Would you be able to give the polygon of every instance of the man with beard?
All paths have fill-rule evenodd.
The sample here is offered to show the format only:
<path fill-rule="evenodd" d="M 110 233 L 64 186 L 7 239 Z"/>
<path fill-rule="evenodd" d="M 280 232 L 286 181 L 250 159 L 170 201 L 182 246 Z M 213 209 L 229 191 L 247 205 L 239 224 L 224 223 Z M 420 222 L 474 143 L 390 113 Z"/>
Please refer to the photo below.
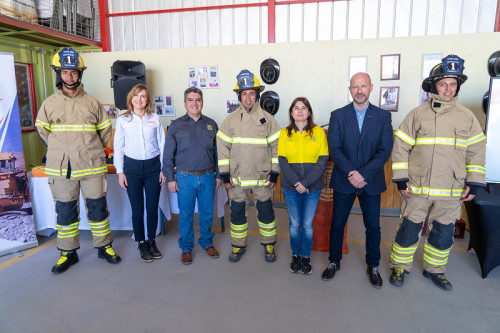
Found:
<path fill-rule="evenodd" d="M 380 209 L 381 193 L 386 190 L 384 171 L 384 165 L 389 159 L 393 144 L 393 135 L 390 113 L 370 104 L 369 97 L 373 87 L 370 76 L 365 73 L 357 73 L 351 78 L 349 89 L 354 102 L 332 112 L 329 125 L 328 136 L 329 152 L 334 164 L 330 185 L 334 192 L 333 216 L 330 233 L 329 264 L 322 274 L 322 280 L 331 280 L 340 268 L 340 261 L 342 257 L 342 245 L 344 234 L 344 229 L 354 202 L 357 196 L 359 201 L 366 230 L 366 263 L 368 267 L 367 271 L 371 285 L 376 288 L 382 288 L 382 279 L 378 270 L 380 258 Z"/>

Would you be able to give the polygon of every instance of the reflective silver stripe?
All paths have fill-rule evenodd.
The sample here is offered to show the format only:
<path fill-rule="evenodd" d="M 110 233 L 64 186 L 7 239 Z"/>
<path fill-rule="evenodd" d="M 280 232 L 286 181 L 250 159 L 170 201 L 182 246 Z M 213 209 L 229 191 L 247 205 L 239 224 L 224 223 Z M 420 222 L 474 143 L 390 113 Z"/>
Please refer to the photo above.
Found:
<path fill-rule="evenodd" d="M 425 194 L 433 196 L 460 196 L 464 193 L 464 189 L 434 189 L 427 187 L 420 187 L 412 186 L 412 192 L 415 194 Z"/>
<path fill-rule="evenodd" d="M 279 139 L 280 133 L 282 131 L 279 131 L 274 134 L 268 137 L 267 142 L 270 143 L 274 141 Z"/>
<path fill-rule="evenodd" d="M 486 136 L 482 133 L 481 133 L 477 135 L 472 137 L 467 140 L 467 145 L 471 145 L 477 143 L 486 139 Z"/>
<path fill-rule="evenodd" d="M 408 163 L 406 162 L 395 162 L 397 163 L 392 163 L 392 169 L 395 170 L 399 170 L 408 169 Z"/>
<path fill-rule="evenodd" d="M 486 168 L 480 165 L 466 165 L 466 171 L 469 172 L 474 172 L 484 174 L 486 173 Z"/>
<path fill-rule="evenodd" d="M 219 159 L 218 161 L 218 165 L 221 166 L 229 165 L 230 164 L 230 160 L 228 159 Z"/>
<path fill-rule="evenodd" d="M 400 139 L 409 144 L 412 146 L 416 145 L 415 144 L 415 140 L 405 133 L 399 129 L 395 132 L 395 136 L 399 137 Z"/>

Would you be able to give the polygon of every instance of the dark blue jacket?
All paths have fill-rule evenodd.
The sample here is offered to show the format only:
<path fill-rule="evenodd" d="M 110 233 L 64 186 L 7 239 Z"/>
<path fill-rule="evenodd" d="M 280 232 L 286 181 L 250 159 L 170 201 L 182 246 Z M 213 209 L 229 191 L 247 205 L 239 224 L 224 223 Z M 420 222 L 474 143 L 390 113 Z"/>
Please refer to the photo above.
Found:
<path fill-rule="evenodd" d="M 328 136 L 329 153 L 334 163 L 334 166 L 329 186 L 336 191 L 344 193 L 352 193 L 356 190 L 347 179 L 349 172 L 356 170 L 364 177 L 367 184 L 364 188 L 369 195 L 380 194 L 386 190 L 384 171 L 384 165 L 389 159 L 393 144 L 393 132 L 390 113 L 371 104 L 367 108 L 362 128 L 360 134 L 354 107 L 352 103 L 332 112 L 329 125 Z"/>

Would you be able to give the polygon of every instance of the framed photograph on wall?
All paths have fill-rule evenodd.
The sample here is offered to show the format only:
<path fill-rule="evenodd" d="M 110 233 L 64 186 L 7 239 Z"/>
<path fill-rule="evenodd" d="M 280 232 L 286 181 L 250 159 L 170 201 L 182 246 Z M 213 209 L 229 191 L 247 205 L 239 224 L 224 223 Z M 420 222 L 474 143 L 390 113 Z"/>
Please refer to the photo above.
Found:
<path fill-rule="evenodd" d="M 379 107 L 383 109 L 388 111 L 395 112 L 398 110 L 399 94 L 399 87 L 397 86 L 394 86 L 390 87 L 381 87 L 380 90 L 380 96 Z"/>
<path fill-rule="evenodd" d="M 365 56 L 352 56 L 350 57 L 349 58 L 349 63 L 348 82 L 347 80 L 348 84 L 349 85 L 351 77 L 355 74 L 361 72 L 366 72 L 367 70 L 367 57 Z M 351 94 L 347 91 L 349 103 L 353 101 Z"/>
<path fill-rule="evenodd" d="M 380 75 L 380 80 L 400 80 L 400 54 L 390 54 L 388 55 L 381 55 L 381 59 L 380 64 L 381 64 Z"/>
<path fill-rule="evenodd" d="M 24 132 L 35 131 L 35 123 L 37 111 L 34 87 L 33 71 L 32 64 L 22 63 L 15 62 L 15 71 L 17 90 L 19 112 L 20 114 L 21 130 Z"/>
<path fill-rule="evenodd" d="M 103 104 L 103 106 L 107 113 L 110 119 L 116 119 L 117 115 L 117 111 L 114 104 Z"/>
<path fill-rule="evenodd" d="M 422 57 L 422 79 L 424 79 L 428 77 L 432 68 L 436 65 L 442 62 L 442 54 L 423 54 Z"/>

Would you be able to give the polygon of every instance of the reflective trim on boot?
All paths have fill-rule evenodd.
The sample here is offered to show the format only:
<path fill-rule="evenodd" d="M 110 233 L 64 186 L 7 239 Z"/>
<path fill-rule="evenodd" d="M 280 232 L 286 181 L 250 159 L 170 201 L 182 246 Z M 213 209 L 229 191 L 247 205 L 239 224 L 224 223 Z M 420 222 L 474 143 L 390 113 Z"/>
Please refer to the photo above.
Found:
<path fill-rule="evenodd" d="M 63 273 L 64 272 L 72 265 L 78 263 L 79 259 L 77 254 L 76 251 L 61 251 L 60 257 L 57 263 L 52 268 L 52 272 L 55 274 Z"/>

